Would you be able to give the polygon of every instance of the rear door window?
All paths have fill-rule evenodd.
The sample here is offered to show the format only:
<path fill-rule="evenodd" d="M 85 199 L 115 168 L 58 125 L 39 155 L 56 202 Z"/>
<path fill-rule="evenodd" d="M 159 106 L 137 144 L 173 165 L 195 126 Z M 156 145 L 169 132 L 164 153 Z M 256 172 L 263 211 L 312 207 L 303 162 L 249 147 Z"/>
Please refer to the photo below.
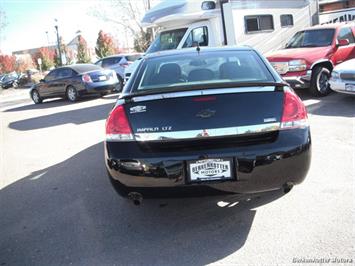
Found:
<path fill-rule="evenodd" d="M 102 60 L 102 65 L 101 65 L 103 68 L 112 66 L 113 65 L 117 64 L 121 61 L 122 57 L 109 57 L 111 58 L 106 58 Z"/>

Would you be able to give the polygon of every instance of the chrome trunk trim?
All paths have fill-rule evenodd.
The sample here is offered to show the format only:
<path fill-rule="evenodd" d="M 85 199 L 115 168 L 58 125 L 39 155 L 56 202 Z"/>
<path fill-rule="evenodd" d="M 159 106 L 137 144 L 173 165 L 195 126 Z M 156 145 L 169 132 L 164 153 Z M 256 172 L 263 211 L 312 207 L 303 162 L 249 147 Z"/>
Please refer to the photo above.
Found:
<path fill-rule="evenodd" d="M 182 131 L 157 132 L 145 133 L 134 133 L 135 140 L 140 142 L 151 141 L 155 141 L 191 139 L 197 139 L 213 137 L 218 137 L 238 135 L 243 135 L 259 133 L 266 132 L 276 131 L 280 129 L 280 125 L 279 121 L 274 123 L 269 123 L 254 125 L 234 127 L 230 127 L 209 129 L 192 130 Z"/>

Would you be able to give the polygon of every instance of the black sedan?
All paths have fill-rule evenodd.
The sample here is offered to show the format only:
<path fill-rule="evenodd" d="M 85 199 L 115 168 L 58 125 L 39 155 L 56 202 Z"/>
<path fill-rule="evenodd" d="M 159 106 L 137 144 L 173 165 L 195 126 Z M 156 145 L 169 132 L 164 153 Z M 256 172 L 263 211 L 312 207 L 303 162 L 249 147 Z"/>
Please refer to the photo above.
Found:
<path fill-rule="evenodd" d="M 98 66 L 91 64 L 78 64 L 58 68 L 49 72 L 48 75 L 37 84 L 33 86 L 30 92 L 30 95 L 35 104 L 42 103 L 43 99 L 59 97 L 66 97 L 69 101 L 74 102 L 81 96 L 89 94 L 97 94 L 104 95 L 114 90 L 118 84 L 118 80 L 114 71 L 110 70 L 105 70 Z"/>
<path fill-rule="evenodd" d="M 137 70 L 127 84 L 106 122 L 105 159 L 107 170 L 112 183 L 120 194 L 132 198 L 137 205 L 144 196 L 190 196 L 225 193 L 254 193 L 282 189 L 287 192 L 296 184 L 301 183 L 305 178 L 309 168 L 311 159 L 311 138 L 305 106 L 297 95 L 279 76 L 265 58 L 251 48 L 196 48 L 179 51 L 162 52 L 144 57 Z"/>

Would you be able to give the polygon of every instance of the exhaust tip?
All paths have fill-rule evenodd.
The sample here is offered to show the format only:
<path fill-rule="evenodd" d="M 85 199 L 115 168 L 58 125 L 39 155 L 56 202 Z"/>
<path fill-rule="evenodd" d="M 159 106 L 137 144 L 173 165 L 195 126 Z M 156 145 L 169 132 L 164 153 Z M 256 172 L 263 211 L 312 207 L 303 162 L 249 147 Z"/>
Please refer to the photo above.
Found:
<path fill-rule="evenodd" d="M 128 194 L 128 198 L 132 201 L 135 206 L 138 206 L 142 204 L 143 198 L 142 194 L 141 194 L 137 192 L 131 192 Z"/>
<path fill-rule="evenodd" d="M 292 182 L 288 182 L 284 184 L 283 187 L 283 192 L 286 194 L 291 191 L 294 185 Z"/>

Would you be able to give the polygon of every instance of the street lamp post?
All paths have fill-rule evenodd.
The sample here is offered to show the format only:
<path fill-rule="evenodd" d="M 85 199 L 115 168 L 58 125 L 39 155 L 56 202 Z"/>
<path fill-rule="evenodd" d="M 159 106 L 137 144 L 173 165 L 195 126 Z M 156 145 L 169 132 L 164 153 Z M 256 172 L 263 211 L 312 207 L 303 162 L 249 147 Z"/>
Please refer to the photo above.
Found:
<path fill-rule="evenodd" d="M 62 59 L 61 55 L 60 42 L 58 27 L 57 23 L 55 26 L 57 37 L 57 41 L 59 61 L 60 66 L 62 66 Z M 56 22 L 58 21 L 56 20 L 55 20 Z"/>

